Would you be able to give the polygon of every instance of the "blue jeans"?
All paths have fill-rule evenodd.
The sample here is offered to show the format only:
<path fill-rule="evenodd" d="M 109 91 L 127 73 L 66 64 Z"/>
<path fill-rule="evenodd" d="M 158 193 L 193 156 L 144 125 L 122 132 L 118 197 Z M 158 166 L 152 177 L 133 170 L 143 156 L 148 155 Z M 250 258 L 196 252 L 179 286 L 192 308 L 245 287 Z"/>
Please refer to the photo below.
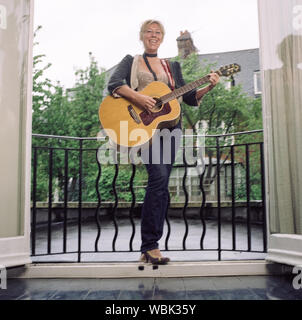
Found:
<path fill-rule="evenodd" d="M 154 249 L 158 249 L 158 242 L 162 236 L 165 218 L 167 213 L 169 202 L 169 192 L 168 187 L 170 174 L 175 160 L 176 153 L 179 147 L 181 139 L 181 135 L 180 122 L 177 126 L 169 129 L 163 129 L 169 131 L 167 136 L 160 137 L 160 139 L 152 139 L 152 145 L 148 147 L 148 152 L 142 158 L 148 173 L 148 182 L 144 202 L 142 207 L 141 224 L 141 237 L 142 241 L 141 248 L 141 252 L 145 252 Z M 169 134 L 172 130 L 175 134 L 171 140 Z M 171 143 L 168 142 L 169 138 Z"/>

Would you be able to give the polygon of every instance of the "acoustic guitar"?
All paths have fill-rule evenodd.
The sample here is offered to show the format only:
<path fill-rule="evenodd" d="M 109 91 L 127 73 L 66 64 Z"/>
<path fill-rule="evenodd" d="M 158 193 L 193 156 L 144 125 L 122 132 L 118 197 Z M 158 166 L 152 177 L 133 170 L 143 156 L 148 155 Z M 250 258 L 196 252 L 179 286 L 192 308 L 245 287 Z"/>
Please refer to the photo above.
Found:
<path fill-rule="evenodd" d="M 157 103 L 150 114 L 145 110 L 138 107 L 124 98 L 115 98 L 109 95 L 102 101 L 99 110 L 99 118 L 102 126 L 112 142 L 118 146 L 127 147 L 137 147 L 148 143 L 155 133 L 157 129 L 168 128 L 176 125 L 180 119 L 181 111 L 180 105 L 177 98 L 194 89 L 210 81 L 208 75 L 204 77 L 189 83 L 173 91 L 163 82 L 155 81 L 146 86 L 140 93 L 151 97 L 155 99 Z M 214 72 L 221 76 L 230 76 L 240 71 L 241 67 L 237 64 L 231 64 L 222 67 Z"/>

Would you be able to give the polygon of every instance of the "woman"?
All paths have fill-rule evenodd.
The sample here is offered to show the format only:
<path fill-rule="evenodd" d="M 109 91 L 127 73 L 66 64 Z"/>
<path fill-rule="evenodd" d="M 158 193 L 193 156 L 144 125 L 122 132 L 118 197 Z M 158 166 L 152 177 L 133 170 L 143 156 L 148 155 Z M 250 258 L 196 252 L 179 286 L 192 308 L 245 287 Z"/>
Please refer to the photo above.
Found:
<path fill-rule="evenodd" d="M 143 56 L 137 55 L 134 57 L 127 55 L 119 64 L 110 79 L 108 85 L 108 89 L 111 95 L 115 97 L 124 97 L 135 105 L 151 113 L 154 107 L 156 102 L 153 98 L 140 93 L 143 88 L 153 81 L 161 81 L 167 84 L 171 89 L 178 88 L 185 85 L 182 75 L 179 63 L 162 60 L 157 57 L 157 52 L 164 38 L 165 31 L 161 22 L 154 20 L 147 20 L 142 24 L 140 32 L 140 39 L 143 43 L 145 51 Z M 168 152 L 170 156 L 169 164 L 163 161 L 164 143 L 161 139 L 154 149 L 154 144 L 149 148 L 148 157 L 142 157 L 148 173 L 148 183 L 142 211 L 141 228 L 141 236 L 142 240 L 141 249 L 142 254 L 140 260 L 154 264 L 167 264 L 171 259 L 162 256 L 158 246 L 158 242 L 162 236 L 165 216 L 168 208 L 169 198 L 168 184 L 171 171 L 180 139 L 179 135 L 176 142 L 174 139 L 171 144 L 171 148 Z M 211 73 L 209 79 L 210 85 L 198 90 L 193 90 L 183 95 L 184 102 L 193 106 L 198 106 L 202 97 L 214 87 L 219 82 L 219 76 L 215 73 Z M 160 160 L 152 163 L 152 153 L 155 149 L 159 159 Z M 180 121 L 175 127 L 169 129 L 170 131 L 181 128 Z"/>

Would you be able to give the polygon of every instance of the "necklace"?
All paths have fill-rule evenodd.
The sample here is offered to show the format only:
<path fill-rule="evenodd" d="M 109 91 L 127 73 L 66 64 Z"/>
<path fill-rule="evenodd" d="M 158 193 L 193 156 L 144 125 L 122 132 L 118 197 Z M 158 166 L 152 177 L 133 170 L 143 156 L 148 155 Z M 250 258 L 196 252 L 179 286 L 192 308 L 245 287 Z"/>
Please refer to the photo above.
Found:
<path fill-rule="evenodd" d="M 145 53 L 143 54 L 143 58 L 149 70 L 152 74 L 154 78 L 155 81 L 157 81 L 157 77 L 155 72 L 152 69 L 149 63 L 147 57 L 149 56 L 150 58 L 150 53 L 149 55 Z M 152 55 L 152 57 L 157 56 L 157 54 L 153 54 L 155 55 Z"/>
<path fill-rule="evenodd" d="M 147 53 L 145 51 L 143 55 L 147 57 L 157 57 L 157 53 L 153 54 Z"/>

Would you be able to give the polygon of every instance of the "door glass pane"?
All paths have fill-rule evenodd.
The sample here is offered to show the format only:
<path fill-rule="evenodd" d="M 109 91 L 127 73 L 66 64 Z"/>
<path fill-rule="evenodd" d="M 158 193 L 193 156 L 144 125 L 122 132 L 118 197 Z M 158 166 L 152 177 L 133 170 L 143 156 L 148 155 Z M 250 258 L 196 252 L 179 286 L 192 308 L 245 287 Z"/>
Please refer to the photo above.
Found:
<path fill-rule="evenodd" d="M 263 92 L 264 106 L 264 124 L 267 146 L 267 167 L 270 233 L 302 234 L 302 169 L 301 165 L 302 153 L 302 72 L 301 64 L 302 60 L 302 0 L 266 0 L 258 1 L 259 9 L 261 44 L 261 56 L 264 80 Z"/>
<path fill-rule="evenodd" d="M 0 5 L 0 109 L 1 113 L 0 120 L 0 178 L 0 238 L 23 235 L 24 231 L 23 221 L 24 195 L 24 184 L 23 180 L 24 174 L 24 158 L 23 154 L 24 150 L 25 136 L 24 128 L 26 112 L 27 88 L 27 61 L 29 37 L 29 17 L 30 9 L 28 0 L 1 0 Z"/>

